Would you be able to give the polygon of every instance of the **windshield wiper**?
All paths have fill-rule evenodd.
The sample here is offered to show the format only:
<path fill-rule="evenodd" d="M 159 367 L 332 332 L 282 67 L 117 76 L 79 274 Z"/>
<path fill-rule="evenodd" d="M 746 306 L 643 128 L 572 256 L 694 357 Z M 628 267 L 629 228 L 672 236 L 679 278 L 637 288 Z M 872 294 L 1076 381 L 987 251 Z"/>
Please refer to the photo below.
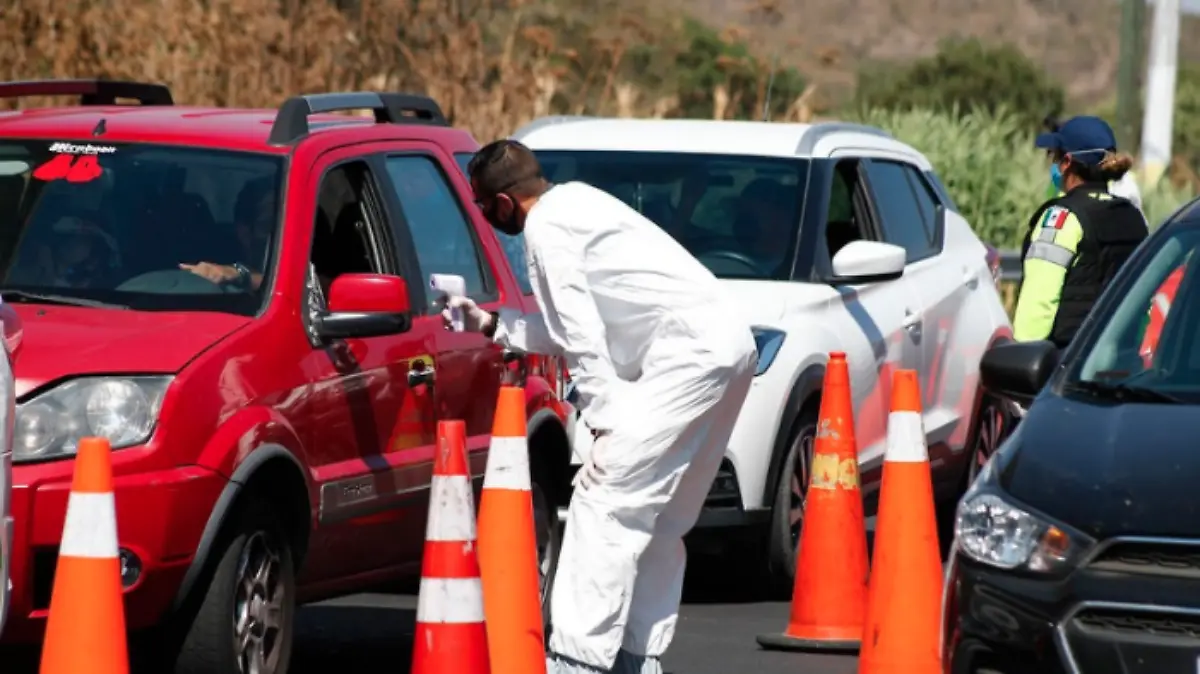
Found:
<path fill-rule="evenodd" d="M 0 290 L 0 297 L 6 302 L 12 301 L 17 302 L 34 303 L 106 309 L 130 309 L 125 305 L 115 304 L 89 299 L 64 295 L 41 293 L 12 289 Z"/>
<path fill-rule="evenodd" d="M 1126 402 L 1184 403 L 1182 399 L 1165 392 L 1141 386 L 1117 382 L 1112 383 L 1082 380 L 1069 383 L 1069 387 L 1087 392 L 1099 397 Z"/>

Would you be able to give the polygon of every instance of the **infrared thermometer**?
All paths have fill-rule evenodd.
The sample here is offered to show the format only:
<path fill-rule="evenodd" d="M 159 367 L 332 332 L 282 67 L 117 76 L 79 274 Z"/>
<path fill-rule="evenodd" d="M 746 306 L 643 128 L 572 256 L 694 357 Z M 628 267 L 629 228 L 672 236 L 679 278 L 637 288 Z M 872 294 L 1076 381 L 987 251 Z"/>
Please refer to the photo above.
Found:
<path fill-rule="evenodd" d="M 466 296 L 465 281 L 462 276 L 446 274 L 430 274 L 429 288 L 434 291 L 436 300 L 445 305 L 449 297 L 456 296 Z M 464 332 L 464 321 L 461 308 L 451 308 L 451 329 L 455 332 Z"/>

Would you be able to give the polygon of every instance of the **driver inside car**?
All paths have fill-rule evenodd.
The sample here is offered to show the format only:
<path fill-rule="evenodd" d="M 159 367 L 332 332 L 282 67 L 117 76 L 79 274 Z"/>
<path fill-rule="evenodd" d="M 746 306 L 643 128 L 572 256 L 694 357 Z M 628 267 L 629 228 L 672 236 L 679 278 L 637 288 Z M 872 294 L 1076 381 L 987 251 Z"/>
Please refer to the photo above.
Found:
<path fill-rule="evenodd" d="M 54 242 L 38 245 L 32 250 L 26 249 L 16 263 L 10 282 L 35 286 L 69 288 L 89 288 L 101 286 L 120 263 L 115 240 L 94 222 L 72 215 L 66 215 L 57 219 L 50 228 Z"/>
<path fill-rule="evenodd" d="M 239 259 L 231 264 L 223 264 L 206 261 L 179 264 L 179 268 L 193 273 L 215 284 L 223 286 L 238 286 L 247 290 L 259 290 L 263 280 L 261 260 L 265 259 L 266 248 L 270 241 L 275 222 L 275 183 L 266 177 L 249 181 L 239 192 L 234 209 L 234 217 L 239 249 Z"/>
<path fill-rule="evenodd" d="M 776 181 L 768 178 L 761 178 L 753 181 L 744 188 L 738 197 L 737 214 L 733 229 L 733 234 L 743 253 L 757 264 L 765 277 L 777 278 L 788 272 L 783 267 L 788 258 L 787 246 L 791 239 L 791 232 L 795 225 L 791 218 L 793 191 Z"/>

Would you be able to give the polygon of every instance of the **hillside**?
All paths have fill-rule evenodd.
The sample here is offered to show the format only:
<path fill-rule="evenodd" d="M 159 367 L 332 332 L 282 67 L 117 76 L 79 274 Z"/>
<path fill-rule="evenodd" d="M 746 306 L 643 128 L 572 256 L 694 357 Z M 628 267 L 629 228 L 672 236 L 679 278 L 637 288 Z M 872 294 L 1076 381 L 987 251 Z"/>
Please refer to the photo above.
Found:
<path fill-rule="evenodd" d="M 1066 87 L 1069 97 L 1078 102 L 1097 103 L 1111 95 L 1115 85 L 1119 43 L 1120 5 L 1113 0 L 890 0 L 760 0 L 756 3 L 721 0 L 670 0 L 680 9 L 719 25 L 735 24 L 744 28 L 750 41 L 766 54 L 779 53 L 781 62 L 796 67 L 808 78 L 820 86 L 825 100 L 841 100 L 852 90 L 858 68 L 873 61 L 904 61 L 934 53 L 939 40 L 951 37 L 972 37 L 1015 44 L 1027 55 L 1046 66 L 1047 70 Z M 1200 17 L 1186 17 L 1181 28 L 1180 59 L 1200 60 Z M 1107 13 L 1096 12 L 1096 6 L 1106 4 L 1113 8 Z M 1147 34 L 1153 10 L 1148 6 L 1146 18 Z"/>

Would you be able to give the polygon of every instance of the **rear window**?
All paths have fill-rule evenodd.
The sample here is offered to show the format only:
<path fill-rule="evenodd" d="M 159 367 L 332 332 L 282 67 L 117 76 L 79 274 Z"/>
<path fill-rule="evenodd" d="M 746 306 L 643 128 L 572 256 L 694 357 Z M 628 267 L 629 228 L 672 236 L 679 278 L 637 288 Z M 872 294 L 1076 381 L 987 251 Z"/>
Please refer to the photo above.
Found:
<path fill-rule="evenodd" d="M 142 144 L 112 144 L 93 141 L 0 141 L 0 294 L 10 301 L 37 301 L 36 296 L 67 304 L 105 304 L 142 310 L 186 311 L 195 310 L 254 315 L 263 305 L 272 269 L 279 221 L 282 158 L 250 153 Z"/>
<path fill-rule="evenodd" d="M 525 243 L 523 234 L 512 236 L 493 230 L 501 244 L 509 264 L 513 271 L 523 295 L 529 295 L 533 292 L 529 277 L 525 254 Z M 467 167 L 474 155 L 473 153 L 456 153 L 455 158 L 464 175 L 468 175 Z"/>

